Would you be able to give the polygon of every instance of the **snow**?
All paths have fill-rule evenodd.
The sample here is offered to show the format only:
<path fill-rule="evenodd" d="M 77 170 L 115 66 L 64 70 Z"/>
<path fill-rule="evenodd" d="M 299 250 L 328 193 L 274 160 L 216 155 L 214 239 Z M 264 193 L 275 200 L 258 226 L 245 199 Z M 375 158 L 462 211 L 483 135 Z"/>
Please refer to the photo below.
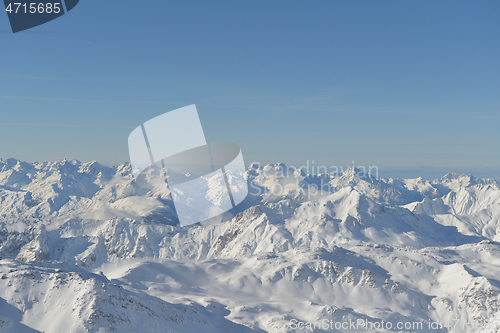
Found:
<path fill-rule="evenodd" d="M 0 161 L 0 332 L 93 332 L 104 331 L 137 332 L 312 332 L 306 324 L 359 322 L 370 323 L 413 323 L 413 332 L 492 332 L 500 328 L 500 245 L 500 187 L 497 181 L 464 175 L 450 174 L 431 182 L 421 179 L 385 179 L 361 175 L 355 168 L 336 174 L 309 175 L 281 164 L 249 167 L 244 176 L 250 180 L 250 195 L 234 209 L 212 220 L 186 227 L 179 227 L 169 189 L 156 184 L 154 170 L 146 172 L 142 187 L 135 184 L 129 164 L 112 167 L 74 161 L 28 163 L 11 159 Z M 217 181 L 212 181 L 208 201 L 221 204 Z M 406 330 L 386 327 L 375 330 L 360 326 L 355 331 L 399 332 Z M 352 328 L 316 328 L 315 332 L 352 332 Z M 178 179 L 189 179 L 189 175 L 171 174 Z"/>

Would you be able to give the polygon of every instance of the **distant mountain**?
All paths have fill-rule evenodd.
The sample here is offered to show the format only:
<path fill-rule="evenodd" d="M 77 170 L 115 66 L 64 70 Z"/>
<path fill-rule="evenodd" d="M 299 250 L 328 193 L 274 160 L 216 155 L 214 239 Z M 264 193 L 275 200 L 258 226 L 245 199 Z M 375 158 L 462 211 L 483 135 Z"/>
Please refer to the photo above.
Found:
<path fill-rule="evenodd" d="M 470 175 L 449 174 L 437 180 L 377 178 L 354 168 L 338 174 L 309 175 L 282 164 L 249 167 L 246 173 L 251 194 L 233 210 L 209 221 L 187 227 L 179 227 L 168 187 L 155 182 L 155 170 L 148 171 L 140 187 L 134 182 L 129 164 L 109 168 L 96 162 L 63 161 L 50 163 L 27 163 L 10 159 L 0 162 L 0 331 L 95 332 L 100 330 L 124 332 L 257 332 L 391 332 L 492 332 L 500 326 L 499 236 L 500 232 L 500 184 L 493 180 L 475 178 Z M 210 193 L 217 193 L 217 182 L 212 182 Z M 189 179 L 189 175 L 176 174 L 172 176 Z"/>

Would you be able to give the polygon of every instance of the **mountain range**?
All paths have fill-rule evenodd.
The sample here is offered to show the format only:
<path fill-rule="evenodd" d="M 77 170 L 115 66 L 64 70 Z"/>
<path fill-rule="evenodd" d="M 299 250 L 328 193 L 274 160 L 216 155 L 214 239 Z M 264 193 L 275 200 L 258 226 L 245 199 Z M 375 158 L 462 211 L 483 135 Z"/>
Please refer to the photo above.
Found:
<path fill-rule="evenodd" d="M 0 332 L 224 332 L 500 332 L 500 182 L 493 179 L 481 179 L 465 174 L 448 174 L 437 180 L 379 178 L 355 168 L 338 173 L 310 175 L 282 164 L 250 165 L 245 174 L 250 190 L 248 197 L 234 209 L 213 219 L 185 227 L 179 225 L 170 193 L 165 183 L 157 181 L 157 169 L 145 173 L 145 185 L 135 183 L 129 163 L 109 168 L 96 162 L 83 163 L 75 160 L 35 163 L 0 159 Z M 217 204 L 220 200 L 220 182 L 208 182 L 207 200 Z M 190 179 L 190 175 L 174 174 L 181 179 Z"/>

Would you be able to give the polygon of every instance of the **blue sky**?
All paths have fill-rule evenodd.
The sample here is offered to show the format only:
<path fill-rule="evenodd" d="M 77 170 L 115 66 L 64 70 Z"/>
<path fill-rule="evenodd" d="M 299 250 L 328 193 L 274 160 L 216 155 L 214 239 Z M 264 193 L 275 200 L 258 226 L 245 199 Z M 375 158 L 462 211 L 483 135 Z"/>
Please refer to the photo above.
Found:
<path fill-rule="evenodd" d="M 66 157 L 112 164 L 128 161 L 127 136 L 134 128 L 146 120 L 179 107 L 196 103 L 208 141 L 226 141 L 238 143 L 242 148 L 247 162 L 282 162 L 297 166 L 308 160 L 328 165 L 376 165 L 382 170 L 438 170 L 488 172 L 488 176 L 500 176 L 500 144 L 498 127 L 500 123 L 500 2 L 422 1 L 140 1 L 82 1 L 69 13 L 53 21 L 25 32 L 11 34 L 6 14 L 0 15 L 0 157 L 33 161 L 58 160 Z"/>

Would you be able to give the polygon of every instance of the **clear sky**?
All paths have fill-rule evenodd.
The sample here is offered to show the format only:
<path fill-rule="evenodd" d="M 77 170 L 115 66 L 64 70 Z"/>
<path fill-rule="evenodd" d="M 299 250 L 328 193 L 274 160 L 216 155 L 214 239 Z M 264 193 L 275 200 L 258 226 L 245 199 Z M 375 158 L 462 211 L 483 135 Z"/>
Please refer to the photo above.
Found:
<path fill-rule="evenodd" d="M 500 1 L 179 1 L 83 0 L 70 12 L 50 23 L 12 35 L 6 13 L 0 15 L 0 157 L 35 161 L 58 160 L 65 157 L 114 164 L 128 161 L 127 136 L 136 126 L 162 113 L 196 103 L 208 141 L 228 141 L 241 145 L 247 162 L 282 162 L 297 166 L 313 160 L 318 165 L 378 165 L 381 169 L 430 167 L 440 170 L 481 170 L 500 168 Z"/>

